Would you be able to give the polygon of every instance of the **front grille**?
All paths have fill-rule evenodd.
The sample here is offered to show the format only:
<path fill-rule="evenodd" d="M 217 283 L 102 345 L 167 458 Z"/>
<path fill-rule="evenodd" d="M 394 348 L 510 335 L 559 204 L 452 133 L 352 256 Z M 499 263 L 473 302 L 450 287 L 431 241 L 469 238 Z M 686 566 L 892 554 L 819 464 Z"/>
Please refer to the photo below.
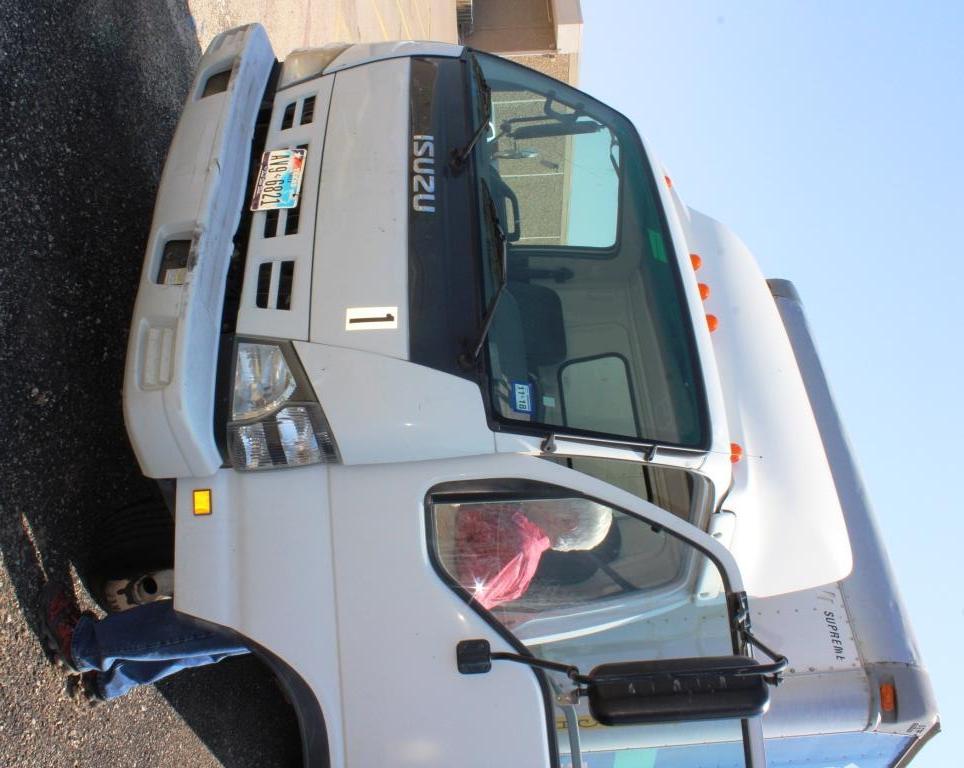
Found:
<path fill-rule="evenodd" d="M 310 298 L 306 285 L 294 282 L 299 275 L 304 283 L 310 283 L 313 214 L 315 209 L 314 198 L 320 157 L 312 156 L 308 140 L 320 134 L 320 125 L 314 121 L 316 113 L 323 115 L 317 93 L 303 93 L 294 97 L 283 92 L 278 95 L 275 107 L 265 118 L 267 130 L 259 145 L 261 151 L 287 148 L 306 150 L 308 158 L 302 179 L 301 197 L 295 207 L 245 213 L 250 229 L 249 240 L 244 243 L 247 266 L 245 281 L 249 284 L 242 290 L 244 305 L 239 305 L 242 319 L 246 311 L 291 313 L 286 319 L 276 318 L 278 329 L 286 328 L 286 322 L 301 322 L 296 314 Z M 260 153 L 252 156 L 252 174 L 260 170 Z M 304 263 L 295 269 L 299 259 Z M 235 316 L 235 329 L 239 325 Z"/>
<path fill-rule="evenodd" d="M 276 236 L 280 212 L 279 209 L 272 209 L 265 212 L 263 235 L 264 238 L 272 238 Z"/>
<path fill-rule="evenodd" d="M 286 106 L 283 115 L 281 126 L 281 130 L 286 130 L 292 127 L 293 123 L 296 106 L 296 102 L 292 102 Z"/>
<path fill-rule="evenodd" d="M 291 297 L 294 271 L 294 261 L 285 261 L 280 263 L 280 272 L 276 302 L 276 308 L 280 310 L 290 310 Z"/>
<path fill-rule="evenodd" d="M 255 300 L 255 305 L 261 309 L 290 310 L 295 263 L 292 259 L 284 261 L 271 261 L 262 263 L 259 267 Z M 275 283 L 275 274 L 276 270 L 278 274 Z M 272 283 L 277 287 L 272 290 Z"/>
<path fill-rule="evenodd" d="M 285 220 L 284 235 L 290 235 L 298 233 L 299 215 L 299 207 L 294 207 L 296 208 L 287 209 Z"/>
<path fill-rule="evenodd" d="M 256 297 L 256 306 L 260 308 L 267 308 L 268 304 L 273 265 L 270 261 L 260 265 L 258 275 Z"/>
<path fill-rule="evenodd" d="M 222 334 L 233 334 L 237 326 L 251 226 L 252 213 L 248 205 L 253 193 L 260 167 L 260 160 L 265 147 L 273 109 L 273 100 L 281 65 L 276 62 L 269 77 L 256 121 L 251 147 L 248 176 L 244 200 L 238 227 L 234 237 L 235 249 L 230 262 L 227 274 L 221 322 Z"/>
<path fill-rule="evenodd" d="M 313 120 L 315 100 L 315 96 L 309 96 L 303 100 L 300 122 L 301 125 L 310 124 Z"/>
<path fill-rule="evenodd" d="M 252 221 L 249 205 L 260 168 L 260 160 L 265 147 L 273 109 L 273 102 L 281 67 L 276 61 L 268 78 L 256 120 L 251 144 L 246 187 L 238 228 L 234 237 L 235 248 L 229 263 L 226 279 L 221 320 L 221 337 L 217 361 L 217 372 L 214 402 L 214 417 L 212 425 L 215 441 L 223 458 L 227 457 L 225 437 L 227 419 L 230 409 L 230 378 L 233 372 L 233 335 L 237 327 Z"/>
<path fill-rule="evenodd" d="M 282 131 L 292 128 L 295 124 L 296 111 L 299 115 L 298 124 L 303 126 L 313 122 L 316 97 L 312 95 L 299 100 L 293 101 L 287 104 L 284 110 L 280 127 Z M 300 113 L 298 111 L 300 104 Z"/>

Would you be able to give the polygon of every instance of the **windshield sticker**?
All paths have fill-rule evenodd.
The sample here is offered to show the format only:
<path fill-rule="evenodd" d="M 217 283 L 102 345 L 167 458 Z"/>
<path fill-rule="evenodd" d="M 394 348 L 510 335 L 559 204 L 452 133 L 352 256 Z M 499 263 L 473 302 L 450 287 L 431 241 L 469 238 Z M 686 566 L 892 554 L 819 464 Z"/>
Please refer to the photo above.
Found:
<path fill-rule="evenodd" d="M 668 263 L 667 257 L 662 236 L 659 232 L 651 229 L 647 230 L 652 257 L 657 261 L 664 263 Z"/>
<path fill-rule="evenodd" d="M 511 408 L 514 412 L 529 414 L 533 414 L 533 401 L 532 384 L 523 382 L 512 382 Z"/>

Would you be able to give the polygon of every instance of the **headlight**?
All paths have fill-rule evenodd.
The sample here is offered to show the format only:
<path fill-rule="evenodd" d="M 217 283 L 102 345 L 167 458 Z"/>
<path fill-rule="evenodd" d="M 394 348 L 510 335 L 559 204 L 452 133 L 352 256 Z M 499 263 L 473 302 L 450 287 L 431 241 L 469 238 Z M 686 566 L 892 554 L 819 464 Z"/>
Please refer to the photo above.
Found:
<path fill-rule="evenodd" d="M 280 347 L 275 345 L 241 342 L 237 347 L 232 413 L 232 420 L 242 420 L 261 417 L 276 410 L 295 390 L 296 384 Z"/>
<path fill-rule="evenodd" d="M 277 91 L 289 86 L 321 75 L 331 62 L 352 45 L 345 43 L 333 43 L 322 47 L 296 50 L 291 52 L 283 63 L 277 87 Z"/>
<path fill-rule="evenodd" d="M 237 470 L 252 470 L 299 466 L 339 460 L 337 448 L 328 423 L 290 344 L 239 340 L 235 346 L 235 369 L 231 419 L 227 426 L 227 445 L 229 461 Z"/>

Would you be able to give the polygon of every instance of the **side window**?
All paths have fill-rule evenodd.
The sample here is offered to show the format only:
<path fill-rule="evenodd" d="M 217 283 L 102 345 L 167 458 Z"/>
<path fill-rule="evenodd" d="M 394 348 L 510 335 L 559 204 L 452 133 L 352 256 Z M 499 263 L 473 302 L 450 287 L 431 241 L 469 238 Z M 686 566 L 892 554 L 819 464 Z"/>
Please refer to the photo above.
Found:
<path fill-rule="evenodd" d="M 563 465 L 611 484 L 674 514 L 704 530 L 714 503 L 712 484 L 705 476 L 680 468 L 606 458 L 549 456 L 545 459 Z"/>
<path fill-rule="evenodd" d="M 662 616 L 668 611 L 696 611 L 704 622 L 710 614 L 722 647 L 715 649 L 721 654 L 731 653 L 727 610 L 717 567 L 700 551 L 661 528 L 611 506 L 547 485 L 522 493 L 505 492 L 438 494 L 429 508 L 436 561 L 447 577 L 464 591 L 473 603 L 488 611 L 523 642 L 562 642 L 563 637 L 588 636 L 612 629 L 612 620 L 640 625 L 649 617 Z M 633 647 L 646 640 L 628 632 L 626 642 Z M 709 579 L 717 586 L 710 590 L 705 587 Z M 654 650 L 653 658 L 660 658 L 664 652 Z"/>
<path fill-rule="evenodd" d="M 735 652 L 723 577 L 715 563 L 699 549 L 656 524 L 607 504 L 559 487 L 504 479 L 474 484 L 454 483 L 435 489 L 428 501 L 428 524 L 433 561 L 442 576 L 479 612 L 490 616 L 536 656 L 576 666 L 586 672 L 603 663 L 728 655 Z M 646 749 L 693 741 L 741 739 L 739 721 L 720 721 L 711 733 L 703 723 L 686 723 L 668 730 L 660 725 L 632 726 L 631 742 Z M 585 701 L 576 705 L 585 754 L 612 749 L 612 739 L 629 727 L 594 728 Z M 565 722 L 560 719 L 556 736 L 561 754 L 569 750 Z"/>
<path fill-rule="evenodd" d="M 618 536 L 619 523 L 614 519 L 619 513 L 604 505 L 578 497 L 537 498 L 494 499 L 469 499 L 433 505 L 439 561 L 451 577 L 470 594 L 479 605 L 502 616 L 504 623 L 517 623 L 515 616 L 538 613 L 592 600 L 620 588 L 618 580 L 607 584 L 591 584 L 591 570 L 597 570 L 603 552 L 612 550 Z M 665 574 L 651 575 L 659 580 L 670 578 L 679 565 L 670 558 L 664 565 Z M 569 589 L 559 589 L 558 585 L 567 583 Z"/>

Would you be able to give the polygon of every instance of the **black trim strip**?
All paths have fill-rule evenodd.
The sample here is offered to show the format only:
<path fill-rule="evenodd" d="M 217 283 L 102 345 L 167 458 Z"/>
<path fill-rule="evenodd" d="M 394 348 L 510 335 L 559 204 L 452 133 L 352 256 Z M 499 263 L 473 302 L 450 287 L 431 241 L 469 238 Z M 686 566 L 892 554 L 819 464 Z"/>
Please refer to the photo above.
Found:
<path fill-rule="evenodd" d="M 238 226 L 233 239 L 235 250 L 230 262 L 226 279 L 221 320 L 221 336 L 218 355 L 214 399 L 214 417 L 212 426 L 215 440 L 222 458 L 222 466 L 229 466 L 226 438 L 226 426 L 232 394 L 230 384 L 233 365 L 231 354 L 234 348 L 233 337 L 237 324 L 246 265 L 248 245 L 252 226 L 252 214 L 247 203 L 251 198 L 260 167 L 260 160 L 265 146 L 274 104 L 275 93 L 281 66 L 276 60 L 269 75 L 259 108 L 251 143 L 246 189 Z"/>
<path fill-rule="evenodd" d="M 472 105 L 468 98 L 468 73 L 465 59 L 416 57 L 411 59 L 409 109 L 408 251 L 409 361 L 456 376 L 479 382 L 476 372 L 463 370 L 458 363 L 459 356 L 478 334 L 480 316 L 484 310 L 478 285 L 481 278 L 481 240 L 478 228 L 477 191 L 473 173 L 454 174 L 448 162 L 452 149 L 464 143 L 471 132 Z M 417 177 L 420 192 L 432 178 L 434 199 L 431 212 L 423 204 L 416 210 L 414 198 Z"/>
<path fill-rule="evenodd" d="M 245 643 L 271 670 L 279 682 L 297 716 L 302 748 L 302 764 L 304 768 L 330 768 L 331 762 L 329 743 L 325 718 L 319 702 L 307 682 L 290 666 L 265 648 L 245 638 Z"/>
<path fill-rule="evenodd" d="M 318 251 L 319 244 L 317 220 L 318 212 L 322 203 L 320 189 L 323 176 L 326 149 L 328 145 L 326 139 L 321 141 L 321 156 L 319 160 L 319 168 L 315 191 L 315 199 L 316 203 L 315 218 L 311 223 L 311 254 L 310 267 L 307 278 L 309 282 L 308 313 L 309 324 L 308 333 L 309 339 L 311 334 L 311 306 L 313 308 L 315 267 L 320 264 L 321 256 Z M 337 94 L 337 78 L 333 79 L 325 114 L 325 138 L 327 138 L 327 133 L 331 111 Z"/>
<path fill-rule="evenodd" d="M 297 717 L 301 738 L 303 768 L 330 768 L 331 762 L 326 723 L 322 708 L 310 686 L 293 668 L 269 650 L 231 628 L 178 611 L 178 615 L 206 628 L 215 628 L 219 633 L 231 638 L 238 644 L 246 647 L 268 666 L 280 684 Z"/>

